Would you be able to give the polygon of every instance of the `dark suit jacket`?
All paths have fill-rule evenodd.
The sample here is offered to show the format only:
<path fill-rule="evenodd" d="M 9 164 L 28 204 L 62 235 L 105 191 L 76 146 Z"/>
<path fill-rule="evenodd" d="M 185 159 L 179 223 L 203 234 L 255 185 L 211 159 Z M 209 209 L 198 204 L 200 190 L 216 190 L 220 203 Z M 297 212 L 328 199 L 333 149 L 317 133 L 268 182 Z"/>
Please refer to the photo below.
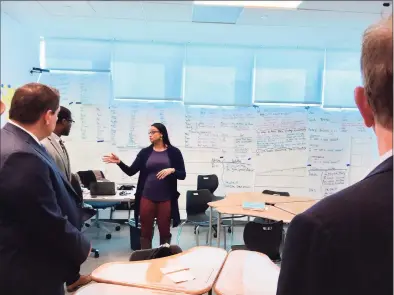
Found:
<path fill-rule="evenodd" d="M 169 184 L 173 196 L 171 200 L 171 218 L 173 222 L 173 227 L 179 226 L 180 218 L 178 199 L 180 194 L 177 190 L 177 180 L 183 180 L 186 178 L 186 174 L 184 162 L 182 154 L 178 148 L 171 146 L 167 149 L 171 167 L 175 169 L 175 173 L 168 176 L 165 179 Z M 140 202 L 146 179 L 148 175 L 146 168 L 146 163 L 153 150 L 153 145 L 141 150 L 133 163 L 130 167 L 122 162 L 119 165 L 123 172 L 130 176 L 132 176 L 139 172 L 140 172 L 135 195 L 135 205 L 134 216 L 136 224 L 138 224 L 139 214 Z"/>
<path fill-rule="evenodd" d="M 313 207 L 294 218 L 289 227 L 285 244 L 278 285 L 277 295 L 393 295 L 393 289 L 393 156 L 381 164 L 363 180 L 319 202 Z"/>
<path fill-rule="evenodd" d="M 48 154 L 31 136 L 21 129 L 9 123 L 1 130 L 0 175 L 0 292 L 8 295 L 15 294 L 55 295 L 64 293 L 63 283 L 78 266 L 83 263 L 89 254 L 90 244 L 83 236 L 79 229 L 82 223 L 75 193 L 68 182 L 57 168 Z"/>

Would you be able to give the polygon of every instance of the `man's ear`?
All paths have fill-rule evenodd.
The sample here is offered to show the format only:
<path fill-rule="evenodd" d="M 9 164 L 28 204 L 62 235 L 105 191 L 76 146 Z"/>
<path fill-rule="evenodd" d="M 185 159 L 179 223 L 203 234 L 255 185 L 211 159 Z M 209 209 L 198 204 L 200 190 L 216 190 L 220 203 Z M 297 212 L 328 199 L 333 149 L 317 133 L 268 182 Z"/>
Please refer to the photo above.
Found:
<path fill-rule="evenodd" d="M 49 110 L 47 110 L 47 111 L 44 115 L 44 121 L 46 125 L 49 125 L 51 121 L 51 118 L 55 115 L 53 111 Z"/>
<path fill-rule="evenodd" d="M 1 101 L 0 102 L 0 115 L 4 113 L 5 109 L 6 108 L 4 103 Z"/>
<path fill-rule="evenodd" d="M 359 86 L 355 88 L 354 92 L 355 100 L 356 105 L 359 110 L 362 117 L 363 117 L 364 123 L 368 128 L 374 126 L 375 122 L 372 110 L 369 104 L 367 96 L 366 96 L 364 87 Z"/>

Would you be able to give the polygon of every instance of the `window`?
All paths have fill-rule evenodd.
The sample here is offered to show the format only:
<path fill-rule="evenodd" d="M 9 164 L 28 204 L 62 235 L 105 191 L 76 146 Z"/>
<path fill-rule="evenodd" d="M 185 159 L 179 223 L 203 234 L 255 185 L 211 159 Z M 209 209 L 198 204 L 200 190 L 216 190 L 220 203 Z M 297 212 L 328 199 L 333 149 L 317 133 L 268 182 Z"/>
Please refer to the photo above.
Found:
<path fill-rule="evenodd" d="M 182 77 L 184 53 L 184 45 L 129 43 L 115 43 L 113 47 L 113 54 L 111 67 L 113 76 L 113 90 L 115 99 L 134 99 L 157 100 L 182 100 Z"/>
<path fill-rule="evenodd" d="M 321 100 L 322 79 L 322 71 L 324 67 L 324 50 L 294 49 L 266 49 L 262 49 L 256 52 L 254 83 L 254 102 L 259 103 L 290 103 L 313 104 L 320 104 Z"/>
<path fill-rule="evenodd" d="M 45 39 L 45 46 L 41 45 L 42 48 L 45 48 L 45 64 L 47 69 L 85 71 L 110 71 L 111 49 L 111 43 L 106 42 L 70 39 Z"/>
<path fill-rule="evenodd" d="M 234 106 L 251 105 L 252 101 L 251 93 L 253 61 L 253 50 L 246 48 L 232 47 L 234 48 L 210 46 L 187 46 L 185 64 L 185 79 L 184 104 L 207 105 Z"/>
<path fill-rule="evenodd" d="M 354 100 L 354 91 L 355 87 L 362 85 L 360 66 L 360 52 L 356 51 L 327 50 L 326 55 L 324 82 L 323 107 L 332 108 L 340 107 L 343 108 L 351 108 L 356 107 Z"/>

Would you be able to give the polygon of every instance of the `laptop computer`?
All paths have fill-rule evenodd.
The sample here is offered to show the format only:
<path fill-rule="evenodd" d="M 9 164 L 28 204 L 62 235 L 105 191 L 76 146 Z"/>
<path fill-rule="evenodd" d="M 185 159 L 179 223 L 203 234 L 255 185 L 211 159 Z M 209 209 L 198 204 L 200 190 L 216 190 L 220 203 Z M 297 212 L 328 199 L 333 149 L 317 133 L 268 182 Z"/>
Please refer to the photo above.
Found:
<path fill-rule="evenodd" d="M 90 183 L 90 193 L 92 196 L 109 195 L 116 195 L 116 191 L 115 184 L 114 182 L 105 181 L 103 182 L 98 182 Z"/>

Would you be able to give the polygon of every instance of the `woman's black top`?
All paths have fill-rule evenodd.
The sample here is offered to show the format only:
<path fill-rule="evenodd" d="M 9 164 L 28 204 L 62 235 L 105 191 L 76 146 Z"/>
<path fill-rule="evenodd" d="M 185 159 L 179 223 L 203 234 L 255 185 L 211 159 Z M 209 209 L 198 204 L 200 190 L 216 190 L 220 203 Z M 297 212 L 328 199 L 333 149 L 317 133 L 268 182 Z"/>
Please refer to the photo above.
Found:
<path fill-rule="evenodd" d="M 186 174 L 184 162 L 182 154 L 178 148 L 172 146 L 168 146 L 167 151 L 170 163 L 170 167 L 175 169 L 174 173 L 167 176 L 164 180 L 167 181 L 168 188 L 171 195 L 171 217 L 173 221 L 173 227 L 179 226 L 180 218 L 178 200 L 180 194 L 177 190 L 177 180 L 183 180 L 186 178 Z M 148 173 L 146 164 L 153 151 L 153 145 L 141 150 L 138 154 L 132 165 L 128 166 L 121 161 L 118 165 L 127 176 L 132 176 L 139 172 L 140 172 L 135 195 L 135 207 L 134 216 L 136 225 L 138 224 L 140 207 L 140 202 Z"/>

